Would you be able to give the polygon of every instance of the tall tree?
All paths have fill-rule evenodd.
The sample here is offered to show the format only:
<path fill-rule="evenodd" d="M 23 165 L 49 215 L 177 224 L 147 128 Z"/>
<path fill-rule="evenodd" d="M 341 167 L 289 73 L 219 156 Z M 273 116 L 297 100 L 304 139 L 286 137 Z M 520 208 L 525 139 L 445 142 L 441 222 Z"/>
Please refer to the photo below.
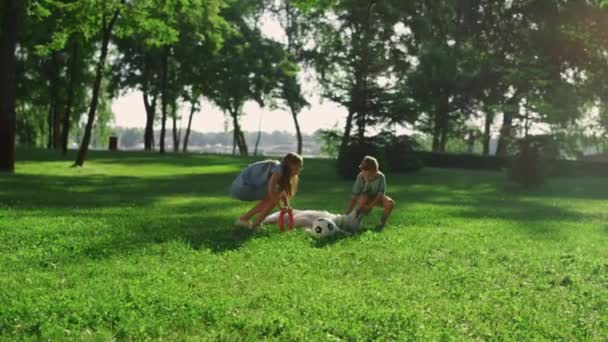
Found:
<path fill-rule="evenodd" d="M 188 97 L 188 101 L 190 106 L 190 110 L 188 118 L 188 122 L 186 130 L 183 141 L 182 150 L 184 153 L 188 151 L 188 145 L 190 137 L 193 118 L 194 114 L 200 110 L 200 94 L 198 94 L 196 90 L 191 90 L 190 96 Z"/>
<path fill-rule="evenodd" d="M 63 30 L 70 26 L 66 9 L 74 3 L 55 1 L 46 1 L 44 2 L 32 2 L 27 14 L 23 19 L 23 24 L 20 30 L 19 57 L 17 61 L 18 76 L 17 83 L 17 102 L 20 119 L 17 123 L 18 140 L 21 144 L 59 148 L 65 151 L 69 138 L 70 128 L 79 121 L 88 96 L 87 86 L 91 77 L 89 65 L 94 53 L 94 47 L 86 43 L 81 32 L 76 33 L 72 36 Z"/>
<path fill-rule="evenodd" d="M 82 78 L 82 64 L 81 66 L 82 58 L 81 43 L 78 35 L 73 35 L 68 46 L 70 52 L 69 63 L 67 72 L 69 77 L 67 92 L 67 97 L 62 122 L 61 134 L 62 134 L 60 143 L 63 155 L 67 155 L 69 140 L 69 134 L 72 123 L 71 120 L 76 102 L 77 86 Z"/>
<path fill-rule="evenodd" d="M 344 151 L 350 140 L 352 131 L 356 128 L 357 139 L 363 139 L 367 128 L 386 121 L 404 123 L 412 119 L 409 111 L 400 111 L 403 107 L 402 97 L 396 95 L 399 83 L 392 75 L 394 58 L 405 57 L 395 38 L 406 33 L 399 31 L 397 25 L 399 17 L 395 6 L 399 2 L 388 0 L 367 0 L 363 1 L 347 0 L 338 0 L 327 6 L 322 5 L 315 26 L 317 38 L 314 43 L 314 61 L 322 88 L 322 96 L 345 107 L 348 111 L 340 151 Z"/>
<path fill-rule="evenodd" d="M 221 57 L 214 59 L 210 71 L 213 76 L 213 83 L 207 96 L 231 117 L 233 128 L 233 154 L 238 146 L 240 155 L 248 155 L 248 148 L 244 133 L 241 128 L 240 121 L 245 103 L 250 100 L 254 100 L 262 107 L 265 103 L 265 99 L 273 90 L 277 89 L 281 73 L 281 65 L 287 64 L 285 52 L 280 44 L 263 36 L 259 29 L 248 21 L 248 13 L 252 13 L 251 3 L 244 1 L 235 4 L 226 10 L 226 17 L 232 25 L 232 30 L 226 34 L 222 48 L 219 53 Z"/>
<path fill-rule="evenodd" d="M 147 40 L 145 32 L 115 39 L 115 43 L 118 49 L 119 55 L 114 61 L 112 69 L 114 70 L 111 87 L 115 94 L 122 91 L 135 90 L 141 91 L 146 117 L 144 135 L 144 150 L 151 151 L 154 147 L 154 124 L 156 119 L 157 105 L 160 96 L 161 62 L 161 54 L 162 48 L 157 46 L 160 43 L 153 40 Z"/>
<path fill-rule="evenodd" d="M 15 154 L 16 110 L 16 60 L 15 51 L 18 39 L 18 24 L 24 8 L 24 1 L 18 0 L 7 0 L 2 3 L 2 17 L 0 37 L 0 172 L 14 172 Z"/>
<path fill-rule="evenodd" d="M 170 100 L 169 95 L 169 71 L 170 55 L 171 47 L 167 45 L 163 49 L 161 63 L 161 88 L 160 92 L 161 100 L 161 129 L 159 141 L 159 150 L 161 154 L 165 153 L 165 140 L 166 128 L 167 112 Z"/>
<path fill-rule="evenodd" d="M 91 139 L 92 131 L 99 100 L 99 96 L 102 80 L 104 74 L 109 42 L 111 38 L 114 27 L 126 0 L 121 0 L 120 3 L 102 1 L 100 5 L 101 26 L 99 27 L 100 31 L 101 39 L 100 55 L 96 67 L 96 74 L 93 86 L 91 102 L 89 108 L 87 121 L 82 141 L 75 161 L 74 166 L 83 166 L 85 161 Z"/>
<path fill-rule="evenodd" d="M 305 52 L 304 45 L 307 40 L 311 39 L 312 27 L 314 20 L 305 10 L 307 2 L 300 2 L 288 0 L 276 0 L 269 3 L 270 10 L 283 29 L 285 34 L 285 49 L 293 65 L 303 64 Z M 302 154 L 302 135 L 298 117 L 301 110 L 310 105 L 302 93 L 302 88 L 298 78 L 298 69 L 294 70 L 284 70 L 284 76 L 282 79 L 278 97 L 284 101 L 292 117 L 296 131 L 297 145 L 297 150 L 298 154 Z"/>
<path fill-rule="evenodd" d="M 181 118 L 178 113 L 179 111 L 179 105 L 176 99 L 171 105 L 171 114 L 173 125 L 172 129 L 173 139 L 173 152 L 179 152 L 180 148 L 181 136 Z M 179 124 L 177 123 L 179 119 Z"/>

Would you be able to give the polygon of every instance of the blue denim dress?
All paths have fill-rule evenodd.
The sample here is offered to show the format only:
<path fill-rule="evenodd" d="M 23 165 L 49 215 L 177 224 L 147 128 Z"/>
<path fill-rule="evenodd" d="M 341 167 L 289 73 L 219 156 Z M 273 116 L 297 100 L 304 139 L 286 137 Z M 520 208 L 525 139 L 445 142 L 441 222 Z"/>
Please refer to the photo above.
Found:
<path fill-rule="evenodd" d="M 263 199 L 268 193 L 268 183 L 273 172 L 281 175 L 283 171 L 282 166 L 277 160 L 266 160 L 251 164 L 242 171 L 233 182 L 230 188 L 230 193 L 231 197 L 244 201 L 254 201 Z"/>

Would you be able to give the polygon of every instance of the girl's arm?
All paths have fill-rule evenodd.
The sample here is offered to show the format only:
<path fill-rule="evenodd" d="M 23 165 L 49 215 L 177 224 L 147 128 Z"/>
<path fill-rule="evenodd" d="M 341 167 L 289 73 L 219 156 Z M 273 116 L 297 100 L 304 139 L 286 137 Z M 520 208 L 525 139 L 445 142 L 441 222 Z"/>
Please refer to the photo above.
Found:
<path fill-rule="evenodd" d="M 280 196 L 281 194 L 277 191 L 278 187 L 278 184 L 280 175 L 276 173 L 272 173 L 270 179 L 268 183 L 268 194 L 272 203 L 278 204 L 280 200 Z"/>
<path fill-rule="evenodd" d="M 284 207 L 289 208 L 290 206 L 289 201 L 289 197 L 285 191 L 282 191 L 280 195 L 280 197 L 284 204 Z M 280 207 L 280 204 L 279 205 Z"/>

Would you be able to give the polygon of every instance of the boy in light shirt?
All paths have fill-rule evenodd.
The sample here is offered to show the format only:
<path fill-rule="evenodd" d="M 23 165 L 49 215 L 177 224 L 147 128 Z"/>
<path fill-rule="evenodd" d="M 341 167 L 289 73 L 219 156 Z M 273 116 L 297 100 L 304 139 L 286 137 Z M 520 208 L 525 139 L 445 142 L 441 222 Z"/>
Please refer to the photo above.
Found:
<path fill-rule="evenodd" d="M 365 156 L 359 166 L 360 171 L 353 186 L 352 196 L 349 202 L 345 213 L 350 214 L 356 204 L 358 215 L 363 215 L 369 213 L 373 207 L 378 206 L 383 207 L 383 214 L 379 223 L 375 228 L 378 230 L 382 230 L 396 203 L 389 197 L 385 195 L 386 189 L 386 180 L 384 174 L 379 171 L 379 164 L 376 158 L 369 156 Z"/>

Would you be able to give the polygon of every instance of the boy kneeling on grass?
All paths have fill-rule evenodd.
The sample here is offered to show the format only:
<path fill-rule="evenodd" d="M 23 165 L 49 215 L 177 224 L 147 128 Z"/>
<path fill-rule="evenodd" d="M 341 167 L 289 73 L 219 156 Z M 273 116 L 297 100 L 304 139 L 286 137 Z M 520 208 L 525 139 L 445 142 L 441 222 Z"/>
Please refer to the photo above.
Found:
<path fill-rule="evenodd" d="M 386 182 L 384 174 L 379 171 L 379 164 L 376 158 L 369 156 L 365 156 L 359 166 L 360 172 L 357 177 L 353 187 L 352 195 L 345 213 L 349 215 L 357 204 L 357 216 L 368 214 L 374 206 L 380 206 L 384 209 L 382 217 L 379 223 L 375 228 L 377 230 L 382 230 L 396 203 L 389 197 L 385 195 L 386 189 Z"/>

